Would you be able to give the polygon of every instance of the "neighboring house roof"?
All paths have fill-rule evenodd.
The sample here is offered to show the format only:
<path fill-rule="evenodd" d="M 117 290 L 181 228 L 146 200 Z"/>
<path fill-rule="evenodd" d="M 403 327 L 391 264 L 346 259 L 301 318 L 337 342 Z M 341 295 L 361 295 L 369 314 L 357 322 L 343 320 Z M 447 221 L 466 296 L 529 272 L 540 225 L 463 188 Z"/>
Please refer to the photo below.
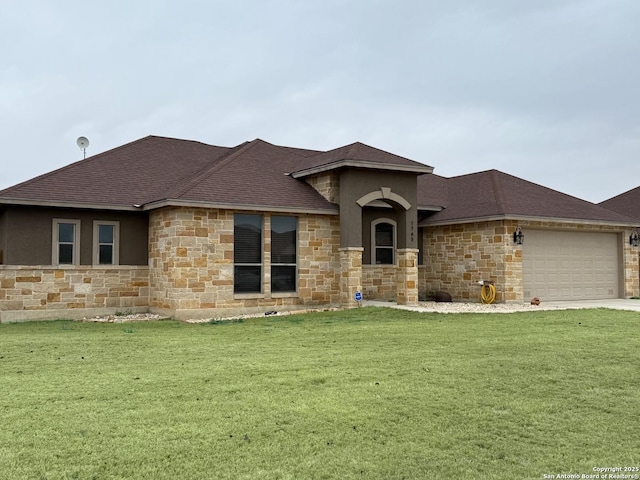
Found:
<path fill-rule="evenodd" d="M 633 218 L 640 223 L 640 186 L 597 204 L 603 207 L 616 212 Z"/>
<path fill-rule="evenodd" d="M 357 142 L 349 145 L 315 155 L 298 170 L 291 173 L 294 178 L 300 178 L 344 167 L 350 167 L 411 172 L 421 174 L 433 172 L 433 168 L 418 162 Z"/>
<path fill-rule="evenodd" d="M 592 203 L 496 170 L 482 172 L 449 178 L 440 177 L 435 175 L 425 175 L 418 178 L 418 202 L 420 206 L 439 204 L 444 207 L 441 211 L 434 213 L 420 223 L 422 225 L 448 224 L 498 218 L 514 218 L 543 219 L 547 218 L 583 221 L 622 225 L 633 224 L 634 220 L 628 216 L 611 211 Z"/>

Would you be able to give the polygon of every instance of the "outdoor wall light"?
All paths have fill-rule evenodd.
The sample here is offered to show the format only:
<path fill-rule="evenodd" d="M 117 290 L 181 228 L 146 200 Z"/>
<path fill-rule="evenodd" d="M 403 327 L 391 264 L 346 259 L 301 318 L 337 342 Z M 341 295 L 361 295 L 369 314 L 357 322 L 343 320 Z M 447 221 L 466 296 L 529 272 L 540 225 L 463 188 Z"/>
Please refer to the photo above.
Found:
<path fill-rule="evenodd" d="M 517 226 L 513 234 L 513 239 L 515 244 L 518 245 L 522 245 L 524 241 L 524 235 L 520 226 Z"/>
<path fill-rule="evenodd" d="M 630 245 L 634 247 L 636 247 L 640 246 L 640 236 L 637 229 L 636 228 L 631 234 L 629 238 Z"/>

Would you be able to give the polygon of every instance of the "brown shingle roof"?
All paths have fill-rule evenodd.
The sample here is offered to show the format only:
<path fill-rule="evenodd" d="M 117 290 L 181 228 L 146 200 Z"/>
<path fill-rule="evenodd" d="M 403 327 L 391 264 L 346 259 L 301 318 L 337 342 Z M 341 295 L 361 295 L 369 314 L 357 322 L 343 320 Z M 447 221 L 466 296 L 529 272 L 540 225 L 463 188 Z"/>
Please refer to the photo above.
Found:
<path fill-rule="evenodd" d="M 447 187 L 448 179 L 444 177 L 434 174 L 424 175 L 418 177 L 417 199 L 419 208 L 428 209 L 428 207 L 441 207 L 446 205 L 447 201 Z"/>
<path fill-rule="evenodd" d="M 169 192 L 168 198 L 174 200 L 202 202 L 221 204 L 256 206 L 288 209 L 337 210 L 337 207 L 326 200 L 304 181 L 294 179 L 286 174 L 300 165 L 306 159 L 295 149 L 279 147 L 258 139 L 243 145 L 205 170 L 180 187 Z"/>
<path fill-rule="evenodd" d="M 27 204 L 83 206 L 97 208 L 134 209 L 134 205 L 162 205 L 168 202 L 222 204 L 226 205 L 274 207 L 292 210 L 320 210 L 337 212 L 337 206 L 327 201 L 303 180 L 296 180 L 285 174 L 296 169 L 318 151 L 275 146 L 261 140 L 246 142 L 234 148 L 212 146 L 197 142 L 150 136 L 72 164 L 4 190 L 0 191 L 0 203 L 23 203 Z"/>
<path fill-rule="evenodd" d="M 445 208 L 420 222 L 425 225 L 439 223 L 452 223 L 495 217 L 556 218 L 623 224 L 633 223 L 633 219 L 621 214 L 613 212 L 595 204 L 507 174 L 496 170 L 482 172 L 445 179 L 432 175 L 418 176 L 418 205 L 432 205 L 436 200 Z"/>
<path fill-rule="evenodd" d="M 638 223 L 635 219 L 591 203 L 495 170 L 449 178 L 423 173 L 431 171 L 431 167 L 358 143 L 325 152 L 273 145 L 258 139 L 232 148 L 214 146 L 192 141 L 149 136 L 0 191 L 0 203 L 7 203 L 125 209 L 140 205 L 150 208 L 167 204 L 200 204 L 291 211 L 320 211 L 326 213 L 337 213 L 338 207 L 325 199 L 303 180 L 294 178 L 345 166 L 390 169 L 418 173 L 418 203 L 421 208 L 444 206 L 444 210 L 431 215 L 424 224 L 451 223 L 489 217 L 545 217 L 632 224 Z M 639 189 L 602 203 L 607 206 L 630 205 L 640 194 Z"/>
<path fill-rule="evenodd" d="M 227 153 L 231 149 L 208 145 L 198 142 L 150 136 L 88 158 L 0 191 L 0 202 L 10 200 L 61 204 L 79 204 L 130 207 L 135 204 L 143 204 L 163 197 L 169 189 L 189 178 Z"/>
<path fill-rule="evenodd" d="M 640 223 L 640 186 L 597 204 L 603 207 L 616 212 L 633 218 Z"/>
<path fill-rule="evenodd" d="M 300 169 L 291 173 L 294 178 L 298 178 L 342 167 L 351 167 L 370 168 L 421 173 L 432 173 L 433 168 L 423 164 L 358 142 L 352 144 L 321 153 L 311 157 Z"/>

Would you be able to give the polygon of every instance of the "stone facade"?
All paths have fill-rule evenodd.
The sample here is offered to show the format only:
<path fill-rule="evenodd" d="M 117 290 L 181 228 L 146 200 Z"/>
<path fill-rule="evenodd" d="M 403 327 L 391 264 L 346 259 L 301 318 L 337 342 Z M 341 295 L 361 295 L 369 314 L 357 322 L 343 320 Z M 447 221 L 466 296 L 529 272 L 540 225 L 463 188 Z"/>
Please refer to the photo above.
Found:
<path fill-rule="evenodd" d="M 397 303 L 400 305 L 408 305 L 410 306 L 418 304 L 418 284 L 419 280 L 418 275 L 418 249 L 399 249 L 397 253 L 398 259 L 398 264 L 397 285 L 396 289 L 397 295 Z"/>
<path fill-rule="evenodd" d="M 439 290 L 448 291 L 456 301 L 480 301 L 480 291 L 479 280 L 488 280 L 494 283 L 497 291 L 496 302 L 522 302 L 530 300 L 523 297 L 522 246 L 514 244 L 512 234 L 517 225 L 521 226 L 526 235 L 527 228 L 572 231 L 588 231 L 622 233 L 621 238 L 628 238 L 630 232 L 620 232 L 620 227 L 546 221 L 506 220 L 498 220 L 446 226 L 432 226 L 423 229 L 423 265 L 419 267 L 420 287 L 420 298 L 429 299 Z M 625 298 L 639 293 L 639 274 L 638 250 L 625 243 L 621 247 L 624 276 L 623 287 Z"/>
<path fill-rule="evenodd" d="M 421 271 L 421 282 L 424 286 L 420 294 L 428 298 L 433 297 L 437 291 L 447 291 L 455 300 L 468 301 L 479 301 L 480 291 L 479 280 L 488 280 L 495 283 L 497 290 L 496 302 L 511 301 L 522 301 L 522 288 L 521 275 L 517 275 L 518 267 L 521 274 L 521 246 L 516 246 L 510 238 L 509 229 L 516 226 L 509 221 L 478 222 L 448 226 L 436 226 L 423 228 L 423 255 L 424 267 Z"/>
<path fill-rule="evenodd" d="M 340 304 L 344 307 L 350 308 L 358 306 L 358 302 L 355 299 L 356 292 L 362 292 L 362 253 L 364 249 L 361 247 L 347 247 L 339 249 L 340 253 L 341 274 L 340 281 Z"/>
<path fill-rule="evenodd" d="M 393 265 L 370 265 L 364 264 L 362 270 L 362 291 L 364 299 L 370 299 L 390 301 L 396 301 L 397 275 L 397 266 Z"/>
<path fill-rule="evenodd" d="M 30 267 L 0 266 L 0 322 L 28 320 L 79 319 L 91 315 L 111 314 L 118 312 L 144 312 L 148 310 L 149 298 L 149 271 L 148 267 L 130 266 L 100 267 L 88 266 L 36 266 Z"/>
<path fill-rule="evenodd" d="M 171 314 L 179 310 L 215 308 L 219 305 L 233 302 L 233 212 L 203 209 L 183 208 L 164 208 L 151 212 L 149 223 L 149 260 L 151 289 L 150 294 L 150 306 L 152 310 Z"/>
<path fill-rule="evenodd" d="M 337 305 L 340 301 L 340 256 L 339 247 L 340 241 L 339 216 L 306 215 L 299 217 L 298 276 L 299 285 L 298 293 L 304 305 L 319 305 L 328 304 Z"/>
<path fill-rule="evenodd" d="M 338 174 L 334 172 L 325 172 L 323 173 L 306 178 L 306 182 L 311 186 L 327 200 L 338 205 L 340 201 L 339 189 L 340 191 L 340 178 Z"/>
<path fill-rule="evenodd" d="M 418 303 L 419 273 L 417 258 L 418 249 L 398 249 L 397 254 L 397 265 L 362 265 L 361 272 L 361 289 L 364 299 L 374 300 L 395 301 L 404 305 L 414 305 Z"/>
<path fill-rule="evenodd" d="M 180 318 L 195 318 L 259 312 L 267 308 L 286 309 L 334 304 L 340 302 L 339 223 L 337 216 L 317 215 L 298 215 L 298 293 L 270 293 L 270 256 L 271 248 L 270 225 L 270 214 L 258 212 L 241 212 L 262 214 L 264 219 L 262 292 L 258 294 L 234 294 L 233 282 L 234 260 L 234 211 L 222 210 L 172 207 L 151 212 L 149 246 L 151 288 L 150 301 L 151 310 Z"/>
<path fill-rule="evenodd" d="M 0 266 L 0 322 L 30 319 L 80 318 L 90 315 L 151 311 L 179 319 L 220 317 L 239 314 L 334 305 L 356 308 L 355 292 L 360 291 L 365 299 L 394 300 L 401 304 L 414 305 L 421 299 L 427 299 L 440 290 L 448 291 L 457 301 L 479 301 L 480 293 L 479 280 L 491 280 L 497 288 L 497 302 L 520 302 L 529 300 L 523 298 L 522 246 L 513 244 L 512 234 L 517 224 L 526 229 L 611 232 L 619 234 L 620 241 L 622 289 L 625 297 L 638 295 L 640 288 L 639 248 L 628 245 L 629 233 L 614 226 L 553 222 L 500 220 L 445 226 L 431 226 L 422 229 L 423 265 L 418 266 L 418 249 L 397 249 L 397 265 L 362 265 L 363 247 L 340 248 L 340 218 L 336 215 L 298 214 L 297 291 L 290 293 L 273 293 L 270 286 L 271 214 L 262 212 L 236 212 L 261 214 L 263 219 L 262 291 L 257 294 L 234 294 L 234 211 L 187 207 L 166 207 L 151 212 L 149 223 L 149 266 L 63 266 Z M 328 192 L 336 186 L 328 174 L 324 178 Z"/>

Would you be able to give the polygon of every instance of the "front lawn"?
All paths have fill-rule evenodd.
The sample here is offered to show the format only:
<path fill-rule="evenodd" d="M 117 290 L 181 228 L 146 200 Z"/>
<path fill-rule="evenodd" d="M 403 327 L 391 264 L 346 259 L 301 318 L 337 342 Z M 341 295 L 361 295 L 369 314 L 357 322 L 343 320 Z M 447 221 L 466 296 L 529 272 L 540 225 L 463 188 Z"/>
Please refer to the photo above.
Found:
<path fill-rule="evenodd" d="M 191 325 L 176 322 L 93 324 L 66 321 L 0 325 L 0 477 L 8 479 L 281 479 L 420 478 L 540 479 L 547 475 L 594 474 L 594 467 L 640 467 L 640 318 L 637 313 L 599 309 L 508 314 L 425 314 L 388 309 L 364 308 L 347 311 L 251 319 L 243 322 Z"/>

